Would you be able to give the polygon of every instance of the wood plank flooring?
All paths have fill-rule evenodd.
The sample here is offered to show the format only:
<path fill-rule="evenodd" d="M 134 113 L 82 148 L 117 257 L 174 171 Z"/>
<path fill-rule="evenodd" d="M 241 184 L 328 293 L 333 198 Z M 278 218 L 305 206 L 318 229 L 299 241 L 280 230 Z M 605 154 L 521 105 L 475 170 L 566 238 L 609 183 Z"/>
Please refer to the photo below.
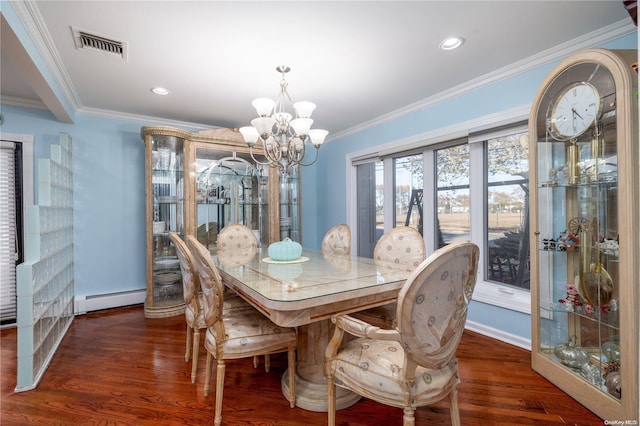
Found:
<path fill-rule="evenodd" d="M 203 396 L 203 385 L 206 354 L 201 346 L 197 382 L 194 386 L 190 380 L 190 364 L 184 361 L 185 318 L 145 319 L 142 306 L 137 306 L 77 316 L 37 388 L 26 392 L 14 393 L 16 382 L 16 329 L 5 329 L 0 332 L 1 403 L 0 425 L 212 425 L 215 395 Z M 461 420 L 463 425 L 602 425 L 603 421 L 532 370 L 529 352 L 471 332 L 465 332 L 458 353 L 462 384 L 458 385 Z M 291 409 L 280 391 L 280 379 L 286 367 L 286 355 L 273 355 L 269 374 L 261 366 L 255 370 L 251 359 L 228 362 L 223 405 L 223 425 L 323 425 L 327 423 L 326 413 L 317 413 L 298 408 Z M 362 400 L 355 405 L 337 413 L 337 424 L 356 426 L 393 426 L 402 424 L 402 410 L 381 405 L 369 400 Z M 416 413 L 416 425 L 450 424 L 448 404 L 441 403 L 434 406 L 419 408 Z"/>

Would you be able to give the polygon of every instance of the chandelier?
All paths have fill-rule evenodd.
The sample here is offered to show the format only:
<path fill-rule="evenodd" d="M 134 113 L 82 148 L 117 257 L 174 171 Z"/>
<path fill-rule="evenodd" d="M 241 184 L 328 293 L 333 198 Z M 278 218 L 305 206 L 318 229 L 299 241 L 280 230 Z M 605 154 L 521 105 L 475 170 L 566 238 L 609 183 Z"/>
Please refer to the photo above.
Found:
<path fill-rule="evenodd" d="M 276 101 L 268 98 L 260 98 L 253 100 L 252 104 L 259 116 L 251 121 L 251 126 L 241 127 L 239 130 L 250 149 L 251 156 L 257 164 L 278 167 L 283 174 L 288 174 L 291 167 L 298 165 L 308 166 L 316 162 L 319 149 L 329 131 L 318 129 L 310 129 L 313 121 L 310 117 L 316 106 L 312 102 L 302 101 L 292 104 L 296 114 L 296 118 L 284 111 L 285 98 L 291 104 L 291 99 L 287 90 L 288 84 L 285 79 L 285 74 L 291 70 L 288 66 L 281 65 L 275 69 L 283 75 L 280 84 L 280 92 Z M 261 162 L 254 157 L 253 148 L 260 140 L 267 162 Z M 303 163 L 308 141 L 315 149 L 315 156 L 312 162 Z"/>

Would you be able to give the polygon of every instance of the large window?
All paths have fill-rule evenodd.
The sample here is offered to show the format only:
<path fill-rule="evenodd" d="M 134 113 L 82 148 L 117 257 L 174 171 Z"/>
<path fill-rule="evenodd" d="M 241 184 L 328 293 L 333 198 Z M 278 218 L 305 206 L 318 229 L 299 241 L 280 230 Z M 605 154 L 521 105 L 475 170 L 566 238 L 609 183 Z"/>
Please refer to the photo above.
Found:
<path fill-rule="evenodd" d="M 371 173 L 382 177 L 370 180 L 375 187 L 376 210 L 369 228 L 375 223 L 377 234 L 397 226 L 413 226 L 423 234 L 428 253 L 448 244 L 460 241 L 472 241 L 481 248 L 479 280 L 473 299 L 523 312 L 530 312 L 529 277 L 528 158 L 528 137 L 526 119 L 528 112 L 518 109 L 493 118 L 498 124 L 492 128 L 485 117 L 459 125 L 482 130 L 459 130 L 432 138 L 416 139 L 404 144 L 392 144 L 367 154 L 377 162 L 371 162 Z M 351 216 L 352 223 L 361 230 L 359 221 L 363 213 L 360 205 L 357 213 Z M 357 192 L 363 193 L 360 179 Z M 376 171 L 374 163 L 380 166 Z"/>

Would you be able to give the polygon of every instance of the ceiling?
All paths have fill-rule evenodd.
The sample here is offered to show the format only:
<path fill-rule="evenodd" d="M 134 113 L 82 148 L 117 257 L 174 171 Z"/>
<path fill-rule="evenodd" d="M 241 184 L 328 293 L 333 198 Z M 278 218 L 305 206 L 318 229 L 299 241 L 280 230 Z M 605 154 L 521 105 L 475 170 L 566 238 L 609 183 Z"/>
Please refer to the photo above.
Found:
<path fill-rule="evenodd" d="M 623 1 L 369 1 L 278 2 L 264 1 L 27 1 L 14 4 L 22 18 L 27 16 L 38 46 L 46 46 L 45 61 L 62 92 L 53 96 L 54 90 L 43 88 L 43 78 L 28 61 L 22 60 L 19 44 L 2 29 L 1 94 L 4 103 L 47 106 L 60 121 L 71 121 L 75 112 L 147 120 L 166 120 L 168 124 L 183 123 L 199 127 L 239 127 L 247 124 L 256 114 L 250 103 L 255 97 L 276 97 L 281 76 L 274 69 L 282 63 L 292 69 L 286 76 L 292 100 L 309 100 L 316 103 L 314 128 L 326 128 L 333 135 L 345 133 L 437 99 L 553 59 L 553 55 L 568 55 L 563 49 L 574 49 L 636 30 Z M 73 28 L 125 43 L 125 57 L 75 46 Z M 463 37 L 466 41 L 458 50 L 444 51 L 437 47 L 444 38 L 454 35 Z M 157 96 L 149 90 L 158 85 L 170 90 L 169 96 Z M 64 105 L 70 105 L 72 111 L 65 119 Z"/>

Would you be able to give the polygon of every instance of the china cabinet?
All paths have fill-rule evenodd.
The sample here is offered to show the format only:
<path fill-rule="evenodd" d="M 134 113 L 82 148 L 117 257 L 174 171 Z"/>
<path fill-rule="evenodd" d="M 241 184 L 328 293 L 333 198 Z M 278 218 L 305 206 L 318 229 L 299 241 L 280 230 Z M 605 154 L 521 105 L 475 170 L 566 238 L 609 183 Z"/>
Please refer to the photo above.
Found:
<path fill-rule="evenodd" d="M 532 343 L 532 368 L 605 420 L 638 421 L 638 321 L 640 274 L 639 208 L 637 74 L 630 65 L 637 60 L 637 51 L 612 51 L 601 49 L 589 49 L 575 54 L 560 63 L 544 81 L 533 103 L 529 122 L 530 153 Z"/>
<path fill-rule="evenodd" d="M 192 235 L 211 250 L 215 252 L 217 235 L 225 225 L 237 223 L 244 224 L 254 231 L 260 243 L 265 246 L 288 236 L 301 243 L 299 212 L 299 174 L 297 170 L 286 177 L 280 178 L 277 169 L 255 163 L 238 131 L 227 129 L 214 129 L 194 133 L 170 127 L 142 127 L 141 136 L 145 143 L 147 239 L 147 297 L 145 303 L 145 315 L 151 319 L 183 314 L 184 310 L 181 277 L 176 253 L 168 235 L 171 230 L 181 237 Z M 254 154 L 259 161 L 263 161 L 260 151 L 254 148 Z"/>

